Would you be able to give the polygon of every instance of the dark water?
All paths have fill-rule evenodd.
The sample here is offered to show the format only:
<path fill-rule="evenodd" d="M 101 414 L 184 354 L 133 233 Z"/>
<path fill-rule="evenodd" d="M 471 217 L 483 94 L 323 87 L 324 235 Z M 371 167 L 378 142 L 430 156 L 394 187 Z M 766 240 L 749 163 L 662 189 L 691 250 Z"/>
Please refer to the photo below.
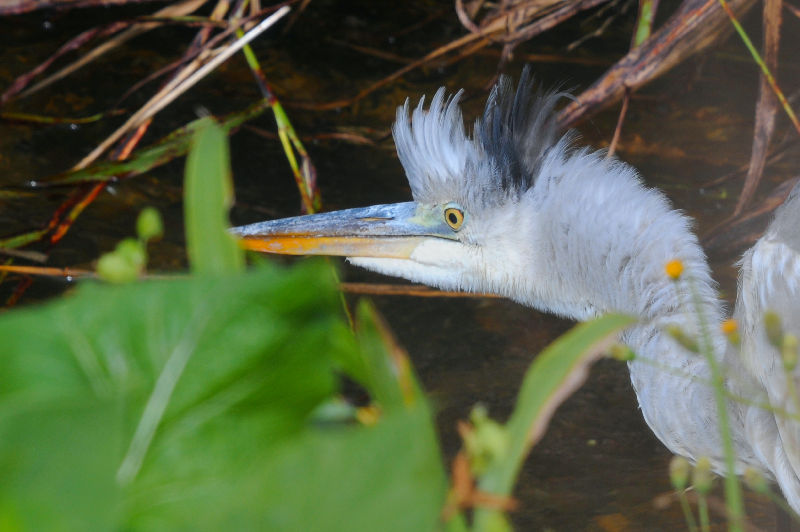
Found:
<path fill-rule="evenodd" d="M 544 440 L 534 449 L 515 491 L 522 507 L 513 517 L 519 530 L 672 530 L 686 528 L 677 505 L 656 510 L 653 499 L 670 489 L 666 471 L 670 455 L 644 425 L 623 364 L 605 360 L 596 366 L 585 386 L 559 410 Z M 647 183 L 664 189 L 676 205 L 695 217 L 701 234 L 732 212 L 742 175 L 714 188 L 703 184 L 748 162 L 757 81 L 756 70 L 735 36 L 720 48 L 681 66 L 638 93 L 630 106 L 618 155 L 638 167 Z M 503 420 L 512 406 L 523 373 L 534 356 L 572 324 L 502 300 L 378 297 L 374 299 L 410 355 L 438 410 L 444 453 L 450 458 L 460 445 L 454 426 L 480 400 L 493 415 Z M 417 1 L 389 9 L 384 3 L 314 1 L 288 36 L 268 35 L 256 43 L 257 52 L 281 100 L 323 102 L 349 96 L 399 65 L 360 54 L 339 44 L 340 40 L 416 58 L 462 34 L 448 1 Z M 327 209 L 408 200 L 409 190 L 387 134 L 396 105 L 442 86 L 468 89 L 465 113 L 470 121 L 482 107 L 484 83 L 494 74 L 499 56 L 487 52 L 449 66 L 440 64 L 408 75 L 349 109 L 317 112 L 286 106 L 300 135 L 356 130 L 380 139 L 368 147 L 337 141 L 307 141 Z M 181 161 L 111 187 L 93 203 L 51 255 L 51 266 L 86 267 L 123 237 L 133 234 L 135 215 L 146 205 L 158 206 L 167 221 L 167 235 L 152 251 L 151 268 L 170 271 L 184 267 L 181 218 Z M 80 116 L 106 110 L 131 85 L 178 54 L 194 33 L 174 26 L 130 42 L 95 64 L 33 97 L 14 104 L 11 111 Z M 117 118 L 93 125 L 36 127 L 0 122 L 0 184 L 17 185 L 67 169 L 122 122 Z M 299 198 L 279 144 L 244 129 L 232 137 L 232 154 L 238 201 L 232 216 L 235 224 L 297 213 Z M 135 10 L 94 10 L 63 15 L 47 13 L 0 20 L 0 87 L 34 66 L 68 38 L 93 25 L 145 11 Z M 235 58 L 160 115 L 145 143 L 196 117 L 199 107 L 216 114 L 241 109 L 259 97 L 242 58 Z M 526 53 L 546 53 L 613 61 L 627 50 L 634 9 L 613 24 L 605 35 L 568 54 L 566 45 L 600 21 L 586 17 L 519 47 L 507 73 L 519 73 Z M 0 227 L 5 235 L 44 224 L 69 191 L 53 190 L 14 200 L 0 199 Z M 544 85 L 566 84 L 580 90 L 602 73 L 604 67 L 558 62 L 534 64 L 536 75 Z M 798 87 L 800 72 L 790 53 L 798 48 L 799 20 L 786 17 L 782 79 L 787 90 Z M 616 119 L 616 107 L 580 125 L 583 141 L 599 148 L 608 146 Z M 710 256 L 726 296 L 736 292 L 731 253 Z M 797 156 L 768 168 L 763 192 L 797 172 Z M 22 302 L 27 304 L 63 291 L 69 285 L 58 281 L 37 281 Z M 772 528 L 771 508 L 752 497 L 750 515 L 765 528 Z M 344 266 L 347 280 L 387 280 Z M 439 9 L 443 16 L 411 32 L 402 31 Z M 267 113 L 253 124 L 274 131 L 273 118 Z M 0 296 L 7 297 L 14 284 L 0 285 Z M 747 26 L 758 40 L 757 16 Z M 145 99 L 135 95 L 125 106 L 133 108 Z"/>

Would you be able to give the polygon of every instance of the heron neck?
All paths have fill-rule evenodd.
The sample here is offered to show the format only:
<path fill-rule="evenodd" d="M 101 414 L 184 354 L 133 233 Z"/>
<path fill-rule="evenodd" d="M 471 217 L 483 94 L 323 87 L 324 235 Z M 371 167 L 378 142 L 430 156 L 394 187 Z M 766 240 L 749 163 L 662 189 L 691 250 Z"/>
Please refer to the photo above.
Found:
<path fill-rule="evenodd" d="M 723 311 L 703 252 L 685 216 L 671 208 L 661 193 L 643 187 L 631 169 L 624 165 L 609 165 L 601 175 L 581 176 L 579 172 L 568 172 L 548 183 L 547 198 L 538 208 L 544 257 L 557 266 L 542 292 L 533 294 L 530 303 L 582 321 L 606 312 L 619 312 L 635 315 L 641 321 L 622 336 L 638 357 L 630 366 L 631 377 L 644 417 L 657 436 L 674 452 L 693 458 L 705 455 L 721 464 L 718 419 L 707 360 L 703 356 L 684 349 L 664 329 L 670 325 L 677 326 L 689 337 L 709 343 L 717 359 L 724 364 L 725 340 L 718 331 Z M 677 282 L 666 275 L 665 265 L 672 260 L 680 260 L 685 270 Z M 739 413 L 732 412 L 733 431 L 743 431 Z M 704 338 L 700 333 L 703 322 L 706 326 Z"/>
<path fill-rule="evenodd" d="M 563 174 L 537 182 L 528 199 L 529 212 L 535 217 L 528 225 L 535 228 L 531 236 L 537 253 L 532 261 L 534 285 L 527 295 L 529 304 L 582 321 L 606 312 L 620 312 L 634 315 L 645 322 L 671 317 L 685 321 L 685 316 L 693 316 L 696 303 L 714 329 L 722 317 L 722 310 L 704 253 L 690 228 L 691 220 L 671 207 L 662 192 L 644 188 L 632 168 L 621 163 L 605 162 L 592 154 L 573 157 L 559 166 Z M 676 283 L 666 275 L 665 265 L 677 259 L 684 265 L 682 279 Z"/>

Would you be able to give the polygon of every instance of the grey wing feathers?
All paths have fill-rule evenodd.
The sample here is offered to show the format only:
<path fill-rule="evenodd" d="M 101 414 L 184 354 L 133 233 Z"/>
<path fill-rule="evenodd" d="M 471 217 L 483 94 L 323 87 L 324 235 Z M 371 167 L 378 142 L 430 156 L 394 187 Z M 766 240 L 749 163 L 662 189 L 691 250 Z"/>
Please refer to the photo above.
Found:
<path fill-rule="evenodd" d="M 800 339 L 800 185 L 796 185 L 785 202 L 778 210 L 766 232 L 744 256 L 741 262 L 740 283 L 735 315 L 740 324 L 742 339 L 742 361 L 763 392 L 764 398 L 773 407 L 772 411 L 763 409 L 750 415 L 761 417 L 762 428 L 753 444 L 767 460 L 777 480 L 786 493 L 800 492 L 800 422 L 795 418 L 800 412 L 798 393 L 800 386 L 800 368 L 785 370 L 780 349 L 769 342 L 764 326 L 764 314 L 772 311 L 780 317 L 784 333 Z M 773 419 L 764 425 L 764 417 Z"/>

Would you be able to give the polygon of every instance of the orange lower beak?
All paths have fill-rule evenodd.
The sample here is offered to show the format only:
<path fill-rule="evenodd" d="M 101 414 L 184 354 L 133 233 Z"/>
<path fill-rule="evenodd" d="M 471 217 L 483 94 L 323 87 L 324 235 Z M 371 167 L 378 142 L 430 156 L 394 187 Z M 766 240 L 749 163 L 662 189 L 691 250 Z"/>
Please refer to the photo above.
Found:
<path fill-rule="evenodd" d="M 261 222 L 232 229 L 241 239 L 240 244 L 246 249 L 262 252 L 295 255 L 327 255 L 357 257 L 392 258 L 407 259 L 422 241 L 431 237 L 453 239 L 453 233 L 440 218 L 431 216 L 414 202 L 397 203 Z"/>

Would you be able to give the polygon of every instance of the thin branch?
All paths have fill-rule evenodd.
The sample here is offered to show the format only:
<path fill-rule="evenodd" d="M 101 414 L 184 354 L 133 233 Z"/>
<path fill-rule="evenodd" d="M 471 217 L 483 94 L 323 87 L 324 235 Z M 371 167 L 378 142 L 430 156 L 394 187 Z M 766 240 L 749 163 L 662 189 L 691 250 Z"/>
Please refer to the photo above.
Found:
<path fill-rule="evenodd" d="M 223 62 L 287 14 L 290 10 L 289 6 L 284 6 L 262 22 L 242 38 L 229 46 L 215 57 L 184 79 L 176 78 L 175 83 L 170 83 L 143 106 L 140 110 L 135 113 L 121 126 L 73 168 L 77 169 L 83 168 L 95 160 L 114 143 L 118 140 L 128 131 L 134 128 L 167 106 Z"/>

